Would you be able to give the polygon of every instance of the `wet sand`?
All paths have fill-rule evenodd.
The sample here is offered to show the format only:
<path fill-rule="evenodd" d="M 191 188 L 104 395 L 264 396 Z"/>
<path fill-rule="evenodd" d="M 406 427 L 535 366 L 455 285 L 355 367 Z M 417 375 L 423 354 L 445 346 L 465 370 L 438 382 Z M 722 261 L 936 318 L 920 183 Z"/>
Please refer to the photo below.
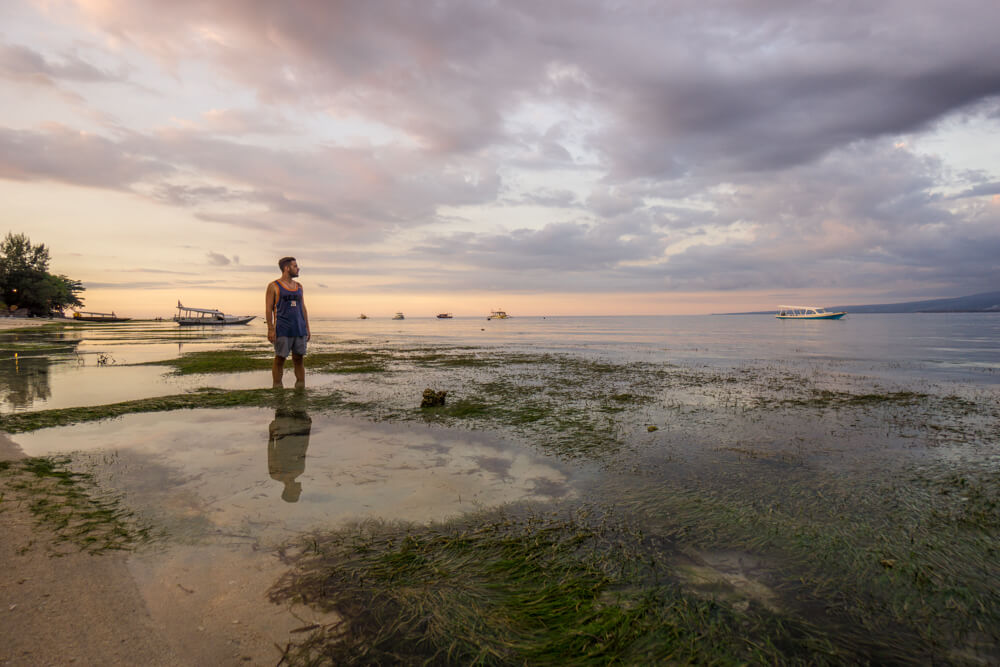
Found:
<path fill-rule="evenodd" d="M 127 568 L 125 554 L 95 555 L 67 552 L 55 559 L 52 554 L 66 551 L 55 545 L 52 532 L 38 526 L 26 507 L 10 500 L 14 494 L 0 478 L 0 498 L 8 499 L 0 507 L 0 531 L 5 536 L 0 542 L 0 611 L 5 638 L 0 650 L 0 665 L 102 664 L 107 665 L 187 665 L 154 625 L 143 600 Z M 0 434 L 0 460 L 11 460 L 24 457 L 19 447 L 5 435 Z"/>
<path fill-rule="evenodd" d="M 5 637 L 0 650 L 0 665 L 132 665 L 175 666 L 197 664 L 238 665 L 274 665 L 281 659 L 281 648 L 295 637 L 294 628 L 332 620 L 303 608 L 282 608 L 267 601 L 264 593 L 284 568 L 272 554 L 229 549 L 175 549 L 168 554 L 154 550 L 142 554 L 118 552 L 91 554 L 58 542 L 53 532 L 38 523 L 4 478 L 0 478 L 0 561 L 0 616 Z M 0 433 L 0 460 L 14 460 L 24 456 L 18 444 Z"/>
<path fill-rule="evenodd" d="M 35 327 L 50 324 L 64 322 L 73 322 L 68 318 L 56 318 L 52 319 L 44 318 L 34 318 L 6 317 L 0 319 L 0 332 L 19 329 Z"/>
<path fill-rule="evenodd" d="M 84 553 L 70 553 L 55 559 L 47 553 L 55 548 L 51 533 L 38 527 L 26 508 L 5 502 L 0 518 L 4 539 L 0 541 L 0 600 L 4 638 L 0 651 L 0 665 L 131 665 L 140 664 L 169 666 L 190 664 L 154 623 L 127 568 L 125 554 L 95 556 Z M 0 495 L 9 491 L 0 480 Z"/>

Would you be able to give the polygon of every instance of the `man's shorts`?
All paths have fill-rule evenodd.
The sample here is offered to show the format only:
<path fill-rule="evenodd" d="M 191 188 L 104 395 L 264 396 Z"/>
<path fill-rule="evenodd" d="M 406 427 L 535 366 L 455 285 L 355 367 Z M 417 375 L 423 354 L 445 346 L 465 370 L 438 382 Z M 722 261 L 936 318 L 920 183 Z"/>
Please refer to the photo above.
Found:
<path fill-rule="evenodd" d="M 285 336 L 276 336 L 274 344 L 275 355 L 278 357 L 287 358 L 290 352 L 303 357 L 306 353 L 306 337 L 302 336 L 289 337 Z"/>

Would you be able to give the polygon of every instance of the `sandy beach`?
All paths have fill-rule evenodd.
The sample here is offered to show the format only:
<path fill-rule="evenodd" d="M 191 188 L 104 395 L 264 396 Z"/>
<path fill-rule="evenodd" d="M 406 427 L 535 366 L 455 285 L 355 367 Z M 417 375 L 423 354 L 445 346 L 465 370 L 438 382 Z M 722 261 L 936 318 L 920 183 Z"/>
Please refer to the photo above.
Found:
<path fill-rule="evenodd" d="M 0 477 L 0 526 L 5 538 L 0 543 L 0 603 L 5 639 L 0 651 L 0 665 L 147 665 L 166 666 L 201 664 L 236 665 L 274 665 L 281 657 L 280 649 L 294 636 L 290 631 L 318 620 L 313 613 L 270 604 L 262 594 L 283 570 L 278 560 L 270 555 L 246 554 L 220 549 L 207 558 L 204 551 L 178 549 L 165 558 L 158 549 L 146 555 L 119 551 L 88 553 L 58 540 L 56 534 L 32 515 L 22 494 L 4 477 Z M 0 462 L 25 458 L 18 445 L 5 434 L 0 434 Z"/>
<path fill-rule="evenodd" d="M 5 331 L 36 327 L 61 322 L 71 322 L 72 320 L 65 318 L 47 319 L 49 318 L 32 318 L 6 317 L 0 319 L 0 331 Z"/>

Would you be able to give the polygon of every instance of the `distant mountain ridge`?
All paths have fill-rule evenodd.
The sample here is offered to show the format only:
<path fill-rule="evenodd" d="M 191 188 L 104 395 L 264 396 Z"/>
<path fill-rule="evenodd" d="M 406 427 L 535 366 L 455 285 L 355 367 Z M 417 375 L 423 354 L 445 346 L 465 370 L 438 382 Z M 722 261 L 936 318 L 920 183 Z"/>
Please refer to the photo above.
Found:
<path fill-rule="evenodd" d="M 958 297 L 888 304 L 879 304 L 844 306 L 835 306 L 826 310 L 840 311 L 845 310 L 849 313 L 902 313 L 935 312 L 1000 312 L 1000 291 L 990 292 Z"/>
<path fill-rule="evenodd" d="M 920 313 L 977 312 L 993 312 L 1000 313 L 1000 291 L 995 291 L 965 296 L 918 301 L 883 304 L 853 305 L 826 307 L 826 310 L 834 312 L 845 311 L 849 314 L 878 313 Z M 752 313 L 728 313 L 731 314 L 759 314 L 770 313 L 774 311 L 756 311 Z"/>

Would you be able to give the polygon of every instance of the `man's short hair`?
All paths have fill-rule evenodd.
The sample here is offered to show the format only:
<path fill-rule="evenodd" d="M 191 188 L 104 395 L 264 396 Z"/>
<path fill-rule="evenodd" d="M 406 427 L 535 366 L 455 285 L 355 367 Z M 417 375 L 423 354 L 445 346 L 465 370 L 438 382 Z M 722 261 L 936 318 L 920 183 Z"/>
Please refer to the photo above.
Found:
<path fill-rule="evenodd" d="M 278 262 L 279 269 L 283 272 L 288 265 L 297 260 L 293 257 L 282 257 Z"/>

